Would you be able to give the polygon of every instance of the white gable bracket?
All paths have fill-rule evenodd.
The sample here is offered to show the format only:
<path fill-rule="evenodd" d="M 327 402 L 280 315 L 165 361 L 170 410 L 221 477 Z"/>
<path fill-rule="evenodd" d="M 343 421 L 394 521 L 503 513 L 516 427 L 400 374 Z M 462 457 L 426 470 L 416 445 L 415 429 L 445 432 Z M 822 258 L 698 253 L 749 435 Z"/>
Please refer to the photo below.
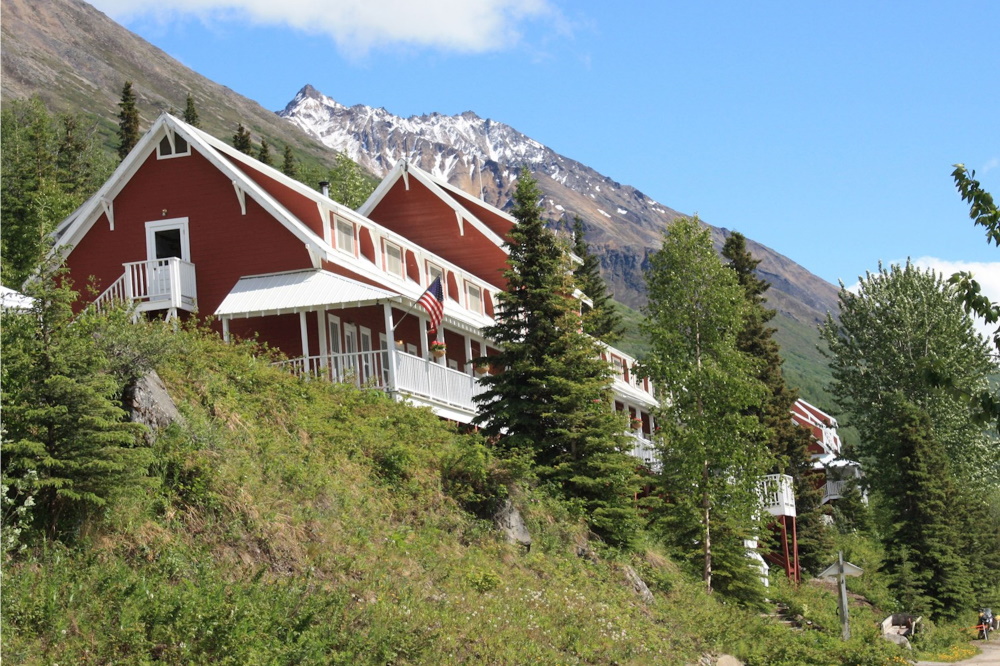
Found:
<path fill-rule="evenodd" d="M 101 198 L 100 202 L 103 210 L 109 222 L 110 231 L 114 231 L 115 226 L 114 219 L 113 201 L 111 201 L 105 198 Z"/>
<path fill-rule="evenodd" d="M 456 217 L 461 237 L 464 236 L 464 219 L 462 215 L 459 211 L 456 211 Z"/>
<path fill-rule="evenodd" d="M 329 211 L 322 201 L 317 201 L 317 205 L 321 221 L 321 227 L 323 231 L 323 238 L 327 245 L 332 245 L 332 240 L 331 225 L 329 217 Z"/>
<path fill-rule="evenodd" d="M 166 123 L 165 127 L 166 131 L 166 135 L 170 146 L 171 154 L 176 154 L 175 136 L 175 132 L 173 127 Z"/>
<path fill-rule="evenodd" d="M 322 269 L 322 256 L 316 250 L 312 244 L 304 243 L 305 247 L 309 255 L 312 265 L 314 269 Z"/>
<path fill-rule="evenodd" d="M 405 191 L 409 191 L 408 166 L 406 162 L 404 161 L 402 169 L 402 175 L 404 182 L 404 187 Z"/>
<path fill-rule="evenodd" d="M 232 183 L 236 192 L 240 205 L 242 214 L 245 216 L 246 214 L 246 201 L 245 192 L 236 180 L 233 180 Z"/>

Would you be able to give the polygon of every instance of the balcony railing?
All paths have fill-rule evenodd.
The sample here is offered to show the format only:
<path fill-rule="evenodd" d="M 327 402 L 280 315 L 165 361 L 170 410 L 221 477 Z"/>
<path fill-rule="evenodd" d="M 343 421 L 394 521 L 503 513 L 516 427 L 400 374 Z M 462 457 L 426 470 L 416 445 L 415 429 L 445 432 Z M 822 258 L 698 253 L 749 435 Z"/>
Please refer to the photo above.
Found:
<path fill-rule="evenodd" d="M 470 375 L 396 349 L 303 357 L 280 362 L 276 366 L 287 368 L 299 375 L 339 382 L 351 383 L 358 386 L 386 390 L 395 390 L 470 412 L 476 412 L 476 407 L 473 398 L 483 390 L 476 378 Z M 394 363 L 391 373 L 389 363 Z"/>
<path fill-rule="evenodd" d="M 661 465 L 655 447 L 651 440 L 647 439 L 645 435 L 636 431 L 629 431 L 628 434 L 631 440 L 632 447 L 629 453 L 640 460 L 642 460 L 649 469 L 654 472 L 659 472 Z"/>
<path fill-rule="evenodd" d="M 117 303 L 135 304 L 138 311 L 159 310 L 194 310 L 196 303 L 196 281 L 194 265 L 178 258 L 168 258 L 148 261 L 133 262 L 124 264 L 124 273 L 94 301 L 94 307 L 100 310 Z"/>
<path fill-rule="evenodd" d="M 760 492 L 764 509 L 773 516 L 796 516 L 795 498 L 793 488 L 793 479 L 790 475 L 773 474 L 764 476 L 760 483 Z"/>

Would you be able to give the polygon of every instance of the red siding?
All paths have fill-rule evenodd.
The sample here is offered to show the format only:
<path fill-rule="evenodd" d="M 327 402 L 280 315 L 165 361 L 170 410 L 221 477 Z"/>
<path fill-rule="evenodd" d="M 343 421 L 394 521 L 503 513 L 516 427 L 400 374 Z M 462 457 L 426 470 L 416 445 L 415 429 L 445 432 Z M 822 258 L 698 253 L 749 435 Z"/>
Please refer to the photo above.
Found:
<path fill-rule="evenodd" d="M 145 222 L 188 217 L 192 261 L 195 265 L 199 314 L 203 317 L 211 315 L 241 276 L 308 268 L 312 267 L 309 256 L 302 242 L 247 195 L 246 202 L 247 214 L 243 215 L 232 183 L 198 152 L 186 157 L 157 160 L 154 152 L 114 199 L 115 230 L 111 231 L 103 215 L 69 255 L 68 264 L 78 289 L 93 274 L 103 289 L 123 274 L 122 263 L 146 260 Z"/>

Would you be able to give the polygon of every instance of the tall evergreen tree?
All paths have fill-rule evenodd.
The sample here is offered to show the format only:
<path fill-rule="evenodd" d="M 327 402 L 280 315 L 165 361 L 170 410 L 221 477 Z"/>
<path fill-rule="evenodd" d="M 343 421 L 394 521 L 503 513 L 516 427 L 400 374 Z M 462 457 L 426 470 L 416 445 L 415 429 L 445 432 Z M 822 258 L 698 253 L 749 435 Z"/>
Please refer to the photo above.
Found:
<path fill-rule="evenodd" d="M 287 176 L 294 179 L 298 179 L 298 164 L 296 159 L 290 146 L 286 144 L 284 150 L 282 168 L 282 173 Z"/>
<path fill-rule="evenodd" d="M 724 243 L 722 253 L 743 289 L 748 306 L 743 328 L 737 334 L 737 349 L 758 360 L 756 377 L 766 388 L 764 400 L 750 406 L 743 412 L 758 419 L 766 433 L 768 446 L 774 459 L 772 473 L 787 474 L 793 476 L 796 497 L 800 560 L 805 568 L 813 570 L 826 566 L 833 551 L 832 534 L 823 519 L 822 492 L 815 482 L 809 446 L 811 442 L 810 431 L 793 423 L 790 417 L 790 411 L 798 396 L 795 390 L 787 386 L 781 369 L 782 363 L 779 346 L 773 336 L 777 329 L 768 325 L 777 312 L 766 307 L 765 294 L 770 287 L 768 282 L 757 277 L 755 271 L 760 262 L 747 249 L 745 235 L 733 231 Z"/>
<path fill-rule="evenodd" d="M 669 227 L 661 249 L 651 256 L 646 276 L 649 298 L 642 329 L 649 338 L 651 351 L 643 365 L 664 398 L 657 420 L 661 427 L 662 470 L 658 480 L 666 505 L 659 515 L 664 537 L 685 555 L 697 558 L 707 591 L 713 591 L 713 540 L 717 535 L 712 526 L 725 524 L 727 540 L 740 543 L 757 531 L 760 506 L 758 482 L 771 463 L 756 418 L 744 414 L 749 406 L 760 401 L 765 391 L 754 377 L 757 365 L 737 348 L 737 335 L 742 329 L 747 307 L 743 291 L 734 273 L 724 266 L 714 251 L 708 231 L 695 219 L 681 218 Z M 738 572 L 726 572 L 743 580 L 752 565 L 748 557 L 737 563 Z"/>
<path fill-rule="evenodd" d="M 262 139 L 258 150 L 257 159 L 262 163 L 270 166 L 272 163 L 272 158 L 269 145 L 265 139 Z"/>
<path fill-rule="evenodd" d="M 192 93 L 187 94 L 185 110 L 183 116 L 184 122 L 195 127 L 200 127 L 199 115 L 195 105 L 194 99 Z"/>
<path fill-rule="evenodd" d="M 576 215 L 573 225 L 574 252 L 583 262 L 573 270 L 577 286 L 593 303 L 592 307 L 584 305 L 583 318 L 584 331 L 607 344 L 613 344 L 620 339 L 625 329 L 621 316 L 608 292 L 606 284 L 600 273 L 600 263 L 598 257 L 592 253 L 585 239 L 585 232 L 582 219 Z"/>
<path fill-rule="evenodd" d="M 25 292 L 35 300 L 29 313 L 5 313 L 2 333 L 4 438 L 2 446 L 3 477 L 30 479 L 35 500 L 34 524 L 52 536 L 71 535 L 83 518 L 104 506 L 114 491 L 141 478 L 149 461 L 148 449 L 135 447 L 141 426 L 124 421 L 125 413 L 117 404 L 120 388 L 108 369 L 107 361 L 95 343 L 87 316 L 74 319 L 71 305 L 76 296 L 64 282 L 59 272 L 51 268 L 25 286 Z"/>
<path fill-rule="evenodd" d="M 78 116 L 52 117 L 38 97 L 25 100 L 13 100 L 2 109 L 0 164 L 0 276 L 4 285 L 17 289 L 36 268 L 49 246 L 49 236 L 57 224 L 94 192 L 114 169 L 114 158 L 92 139 L 93 130 L 83 131 L 84 120 Z"/>
<path fill-rule="evenodd" d="M 238 150 L 248 155 L 252 155 L 253 149 L 252 137 L 248 129 L 240 122 L 236 131 L 233 137 L 233 146 Z"/>
<path fill-rule="evenodd" d="M 969 563 L 961 554 L 965 546 L 959 523 L 955 520 L 957 490 L 949 470 L 950 464 L 943 446 L 935 439 L 930 416 L 910 403 L 890 398 L 892 412 L 888 424 L 887 436 L 895 439 L 897 455 L 895 461 L 900 471 L 900 483 L 885 490 L 891 515 L 886 541 L 887 559 L 891 570 L 896 572 L 895 585 L 901 596 L 909 597 L 914 605 L 907 611 L 954 618 L 969 605 L 972 580 Z"/>
<path fill-rule="evenodd" d="M 578 304 L 571 296 L 574 289 L 567 250 L 545 226 L 538 203 L 542 193 L 526 168 L 517 183 L 513 213 L 518 222 L 508 236 L 509 264 L 505 272 L 508 288 L 498 295 L 497 323 L 484 329 L 485 337 L 496 340 L 501 351 L 489 360 L 505 371 L 480 379 L 486 390 L 476 398 L 480 412 L 475 421 L 505 454 L 527 456 L 534 462 L 539 478 L 564 497 L 582 505 L 593 530 L 614 545 L 626 545 L 633 539 L 639 523 L 632 499 L 638 486 L 634 460 L 626 452 L 625 421 L 612 410 L 610 366 L 600 358 L 596 341 L 581 331 Z"/>
<path fill-rule="evenodd" d="M 136 102 L 136 98 L 131 81 L 126 81 L 123 87 L 120 101 L 118 142 L 118 157 L 123 160 L 139 140 L 139 114 Z"/>

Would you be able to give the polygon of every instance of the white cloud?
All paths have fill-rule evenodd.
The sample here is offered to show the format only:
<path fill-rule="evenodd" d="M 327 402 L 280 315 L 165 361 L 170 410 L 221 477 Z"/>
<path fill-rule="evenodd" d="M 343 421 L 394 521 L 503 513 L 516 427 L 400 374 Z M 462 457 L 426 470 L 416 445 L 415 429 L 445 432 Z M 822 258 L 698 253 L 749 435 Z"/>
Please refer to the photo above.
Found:
<path fill-rule="evenodd" d="M 979 171 L 981 175 L 984 175 L 995 169 L 1000 166 L 1000 158 L 994 157 L 986 162 L 985 164 Z"/>
<path fill-rule="evenodd" d="M 116 19 L 125 19 L 138 16 L 151 16 L 166 20 L 179 15 L 194 15 L 208 22 L 238 17 L 256 24 L 284 26 L 312 33 L 328 34 L 344 52 L 366 52 L 372 48 L 389 45 L 404 45 L 474 53 L 501 49 L 518 42 L 519 26 L 529 18 L 549 18 L 558 23 L 559 17 L 547 0 L 434 0 L 422 2 L 403 0 L 161 0 L 151 3 L 146 0 L 91 0 L 96 7 Z"/>

